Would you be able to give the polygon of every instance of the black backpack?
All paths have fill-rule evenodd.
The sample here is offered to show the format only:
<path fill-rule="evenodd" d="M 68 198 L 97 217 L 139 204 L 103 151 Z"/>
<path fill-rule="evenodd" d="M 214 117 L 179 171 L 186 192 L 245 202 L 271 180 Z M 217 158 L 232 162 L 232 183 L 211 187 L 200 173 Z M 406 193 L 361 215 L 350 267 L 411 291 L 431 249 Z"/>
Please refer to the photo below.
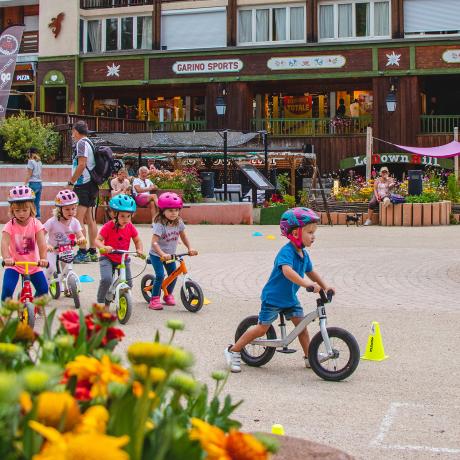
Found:
<path fill-rule="evenodd" d="M 87 169 L 93 182 L 99 186 L 103 184 L 106 180 L 110 178 L 114 171 L 114 162 L 113 153 L 111 148 L 107 146 L 96 146 L 88 139 L 87 139 L 93 151 L 95 162 L 95 167 L 91 170 Z"/>

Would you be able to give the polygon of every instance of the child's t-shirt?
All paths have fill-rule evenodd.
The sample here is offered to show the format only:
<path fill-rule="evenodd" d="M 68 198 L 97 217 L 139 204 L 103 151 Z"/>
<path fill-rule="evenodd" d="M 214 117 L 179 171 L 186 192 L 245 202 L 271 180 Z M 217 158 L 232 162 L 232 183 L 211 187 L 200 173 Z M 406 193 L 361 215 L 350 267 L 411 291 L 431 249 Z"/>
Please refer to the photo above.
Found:
<path fill-rule="evenodd" d="M 261 300 L 271 305 L 284 308 L 292 307 L 300 303 L 297 294 L 300 286 L 294 283 L 285 277 L 282 271 L 282 266 L 287 265 L 291 267 L 299 276 L 304 277 L 305 273 L 313 271 L 312 263 L 306 250 L 302 248 L 303 257 L 300 256 L 293 244 L 289 242 L 281 248 L 276 257 L 274 263 L 274 267 L 268 280 L 261 293 Z"/>
<path fill-rule="evenodd" d="M 43 229 L 42 223 L 37 218 L 30 218 L 28 222 L 25 226 L 21 225 L 15 221 L 15 219 L 10 220 L 4 227 L 3 232 L 10 234 L 10 242 L 9 249 L 11 257 L 16 261 L 22 261 L 37 262 L 40 258 L 37 242 L 37 233 Z M 25 267 L 20 266 L 7 267 L 11 268 L 22 274 L 25 274 Z M 41 271 L 41 267 L 31 266 L 29 268 L 29 274 L 33 274 L 37 272 Z"/>
<path fill-rule="evenodd" d="M 75 235 L 82 230 L 80 222 L 74 217 L 72 217 L 67 226 L 63 221 L 58 220 L 56 217 L 52 217 L 45 222 L 44 227 L 47 233 L 48 240 L 48 244 L 54 247 L 61 245 L 65 245 L 70 243 L 69 235 L 73 234 Z"/>
<path fill-rule="evenodd" d="M 160 248 L 164 253 L 169 254 L 175 254 L 177 247 L 179 237 L 181 232 L 185 230 L 185 225 L 181 219 L 178 225 L 176 226 L 165 225 L 161 223 L 156 223 L 152 224 L 153 234 L 159 237 L 158 243 Z M 150 253 L 155 256 L 159 257 L 159 255 L 152 246 Z"/>
<path fill-rule="evenodd" d="M 103 225 L 99 232 L 103 239 L 106 246 L 110 246 L 114 249 L 123 250 L 129 250 L 130 244 L 132 239 L 138 236 L 138 232 L 134 225 L 130 222 L 122 228 L 116 226 L 114 221 L 110 221 Z M 121 264 L 122 254 L 109 254 L 103 254 L 113 262 L 117 264 Z"/>

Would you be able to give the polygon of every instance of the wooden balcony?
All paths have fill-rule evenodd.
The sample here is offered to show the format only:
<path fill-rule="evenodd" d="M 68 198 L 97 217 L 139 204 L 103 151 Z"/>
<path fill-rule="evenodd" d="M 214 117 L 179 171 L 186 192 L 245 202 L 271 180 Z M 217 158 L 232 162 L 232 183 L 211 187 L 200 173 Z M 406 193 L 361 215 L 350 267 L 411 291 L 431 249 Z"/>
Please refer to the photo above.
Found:
<path fill-rule="evenodd" d="M 154 0 L 80 0 L 80 9 L 100 9 L 113 8 L 134 6 L 153 5 Z"/>
<path fill-rule="evenodd" d="M 300 118 L 296 119 L 292 118 L 278 118 L 256 119 L 251 119 L 251 129 L 254 131 L 266 130 L 272 137 L 301 137 L 330 136 L 336 136 L 364 134 L 367 127 L 372 124 L 372 117 L 358 117 L 356 118 Z"/>
<path fill-rule="evenodd" d="M 454 128 L 456 127 L 460 127 L 460 115 L 421 115 L 420 119 L 421 123 L 421 134 L 439 134 L 446 133 L 453 134 Z"/>
<path fill-rule="evenodd" d="M 23 36 L 19 52 L 19 54 L 29 54 L 38 53 L 39 49 L 39 31 L 29 31 L 23 33 Z"/>

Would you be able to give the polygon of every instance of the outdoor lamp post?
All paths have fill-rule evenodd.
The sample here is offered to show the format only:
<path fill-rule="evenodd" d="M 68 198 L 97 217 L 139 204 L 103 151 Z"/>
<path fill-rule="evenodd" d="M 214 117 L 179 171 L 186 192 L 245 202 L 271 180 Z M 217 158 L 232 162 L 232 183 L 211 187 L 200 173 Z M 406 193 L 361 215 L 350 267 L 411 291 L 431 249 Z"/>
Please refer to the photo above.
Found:
<path fill-rule="evenodd" d="M 228 154 L 227 150 L 228 150 L 227 144 L 228 136 L 227 138 L 228 133 L 226 129 L 223 133 L 223 143 L 224 165 L 224 201 L 227 201 L 227 193 L 228 171 Z M 216 110 L 218 117 L 224 117 L 226 112 L 226 108 L 227 108 L 225 100 L 224 95 L 221 95 L 216 98 Z"/>

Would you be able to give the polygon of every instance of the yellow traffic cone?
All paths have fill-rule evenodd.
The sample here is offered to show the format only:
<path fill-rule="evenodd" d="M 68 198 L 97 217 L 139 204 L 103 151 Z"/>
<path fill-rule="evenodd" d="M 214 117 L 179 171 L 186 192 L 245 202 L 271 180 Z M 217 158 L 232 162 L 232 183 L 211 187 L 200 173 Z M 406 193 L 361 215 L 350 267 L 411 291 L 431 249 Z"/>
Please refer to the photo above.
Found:
<path fill-rule="evenodd" d="M 273 424 L 272 427 L 272 434 L 283 436 L 285 435 L 285 433 L 283 425 L 279 424 Z"/>
<path fill-rule="evenodd" d="M 366 360 L 377 361 L 383 361 L 389 357 L 385 354 L 383 343 L 380 331 L 380 327 L 379 323 L 374 321 L 371 326 L 371 333 L 369 336 L 366 348 L 365 354 L 361 358 Z"/>

